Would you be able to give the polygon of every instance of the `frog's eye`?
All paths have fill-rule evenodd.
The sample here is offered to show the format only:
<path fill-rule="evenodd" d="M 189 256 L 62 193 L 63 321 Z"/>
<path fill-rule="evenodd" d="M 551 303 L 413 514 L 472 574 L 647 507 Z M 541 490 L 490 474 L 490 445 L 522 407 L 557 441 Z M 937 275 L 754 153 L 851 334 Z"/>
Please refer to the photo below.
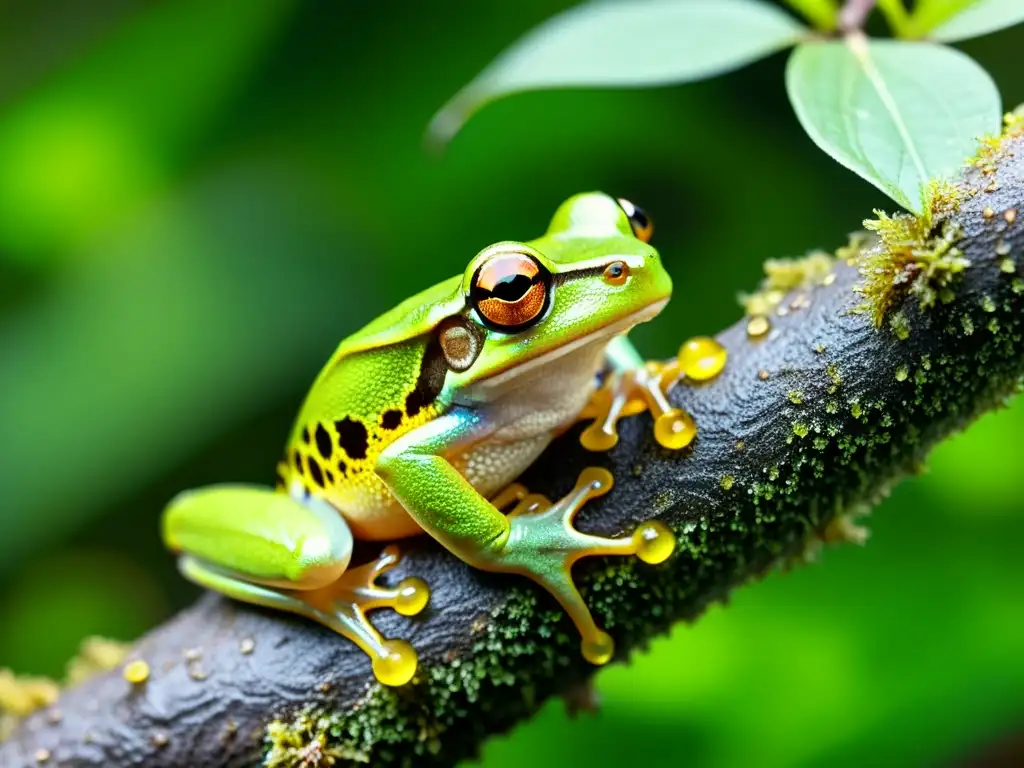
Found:
<path fill-rule="evenodd" d="M 641 208 L 627 200 L 619 197 L 617 200 L 620 206 L 626 214 L 629 220 L 631 227 L 636 238 L 646 243 L 650 242 L 653 232 L 653 222 L 647 213 Z"/>
<path fill-rule="evenodd" d="M 548 303 L 551 279 L 547 269 L 525 253 L 507 252 L 494 256 L 483 263 L 474 275 L 470 296 L 473 306 L 488 325 L 503 331 L 513 331 L 522 330 L 541 317 Z"/>

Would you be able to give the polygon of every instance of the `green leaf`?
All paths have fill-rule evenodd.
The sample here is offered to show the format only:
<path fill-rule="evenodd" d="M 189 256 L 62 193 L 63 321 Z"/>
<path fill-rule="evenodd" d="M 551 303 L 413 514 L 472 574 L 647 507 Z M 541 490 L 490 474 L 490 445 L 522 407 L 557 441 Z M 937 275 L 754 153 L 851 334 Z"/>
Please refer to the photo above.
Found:
<path fill-rule="evenodd" d="M 836 28 L 838 13 L 838 0 L 783 0 L 790 6 L 807 18 L 818 28 L 825 31 L 832 31 Z"/>
<path fill-rule="evenodd" d="M 910 17 L 907 31 L 909 36 L 916 37 L 922 37 L 930 30 L 942 24 L 977 2 L 977 0 L 918 0 Z"/>
<path fill-rule="evenodd" d="M 975 150 L 977 138 L 998 132 L 1001 124 L 1000 96 L 989 74 L 965 54 L 943 46 L 920 42 L 874 41 L 858 36 L 839 41 L 802 44 L 794 51 L 787 68 L 787 90 L 799 120 L 814 142 L 828 154 L 914 212 L 923 213 L 926 207 L 925 194 L 929 181 L 954 176 Z"/>
<path fill-rule="evenodd" d="M 433 117 L 428 135 L 438 142 L 448 141 L 477 110 L 488 102 L 509 94 L 528 90 L 586 86 L 638 87 L 699 80 L 732 70 L 798 42 L 809 31 L 783 11 L 760 0 L 609 0 L 585 3 L 559 15 L 538 26 L 499 57 Z"/>
<path fill-rule="evenodd" d="M 1020 0 L 976 0 L 954 16 L 931 31 L 931 37 L 942 42 L 953 42 L 984 35 L 1024 22 L 1024 2 Z M 921 29 L 923 35 L 928 32 L 930 28 Z"/>

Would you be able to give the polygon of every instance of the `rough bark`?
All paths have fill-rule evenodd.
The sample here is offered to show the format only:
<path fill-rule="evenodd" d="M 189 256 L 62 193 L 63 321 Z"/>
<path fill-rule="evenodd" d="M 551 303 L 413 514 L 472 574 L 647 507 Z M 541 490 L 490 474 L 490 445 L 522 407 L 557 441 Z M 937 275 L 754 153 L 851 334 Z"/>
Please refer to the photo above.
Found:
<path fill-rule="evenodd" d="M 624 656 L 675 622 L 692 620 L 731 590 L 804 553 L 821 538 L 843 533 L 845 516 L 876 501 L 896 479 L 918 467 L 932 446 L 1017 391 L 1024 364 L 1020 325 L 1024 288 L 1024 216 L 1024 162 L 1013 154 L 1024 142 L 1014 136 L 987 150 L 959 186 L 960 210 L 937 218 L 920 251 L 952 238 L 970 263 L 934 306 L 922 310 L 917 290 L 928 283 L 924 260 L 903 265 L 881 328 L 869 312 L 851 311 L 866 298 L 853 289 L 863 280 L 857 268 L 839 260 L 826 284 L 794 290 L 771 316 L 771 333 L 751 340 L 744 320 L 718 336 L 731 355 L 725 371 L 711 383 L 673 388 L 670 399 L 693 414 L 700 431 L 693 448 L 674 454 L 656 446 L 647 415 L 626 420 L 619 445 L 607 456 L 580 449 L 576 431 L 557 441 L 523 479 L 533 489 L 555 497 L 570 489 L 580 468 L 597 463 L 613 470 L 617 487 L 582 511 L 578 524 L 586 531 L 617 535 L 654 516 L 668 523 L 679 536 L 679 552 L 662 567 L 611 559 L 576 566 L 586 597 Z M 551 599 L 524 579 L 477 573 L 426 539 L 417 542 L 389 580 L 418 574 L 433 586 L 433 602 L 419 618 L 378 611 L 374 620 L 386 636 L 406 637 L 421 653 L 421 670 L 413 684 L 398 690 L 375 685 L 365 656 L 318 625 L 209 596 L 140 639 L 131 656 L 147 660 L 153 672 L 145 685 L 131 686 L 118 669 L 67 690 L 53 710 L 30 715 L 0 749 L 0 764 L 100 766 L 250 766 L 268 757 L 275 765 L 448 765 L 475 753 L 484 739 L 533 714 L 547 698 L 575 687 L 594 671 L 579 655 L 577 635 Z M 847 255 L 872 255 L 887 259 L 883 244 L 864 241 Z"/>

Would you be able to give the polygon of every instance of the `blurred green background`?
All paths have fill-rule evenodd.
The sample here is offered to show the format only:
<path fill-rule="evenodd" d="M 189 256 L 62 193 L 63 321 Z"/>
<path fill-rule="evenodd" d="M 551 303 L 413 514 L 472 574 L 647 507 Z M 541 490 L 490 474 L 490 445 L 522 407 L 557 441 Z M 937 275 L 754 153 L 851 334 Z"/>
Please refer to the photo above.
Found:
<path fill-rule="evenodd" d="M 507 44 L 569 2 L 295 2 L 0 0 L 0 667 L 59 676 L 84 635 L 132 639 L 195 597 L 158 543 L 157 523 L 162 504 L 180 489 L 216 481 L 271 482 L 279 451 L 306 388 L 338 340 L 412 292 L 461 270 L 468 258 L 489 241 L 538 235 L 559 201 L 576 191 L 599 188 L 642 203 L 656 219 L 658 244 L 676 281 L 676 297 L 660 319 L 634 334 L 647 354 L 670 355 L 685 336 L 718 330 L 741 315 L 734 294 L 757 283 L 762 259 L 838 245 L 885 198 L 816 150 L 798 126 L 782 90 L 783 55 L 708 84 L 638 91 L 559 92 L 517 96 L 484 109 L 441 156 L 422 150 L 423 129 L 434 111 Z M 484 766 L 649 764 L 797 766 L 953 764 L 1013 737 L 1024 723 L 1024 522 L 1019 437 L 1024 431 L 1024 403 L 1018 402 L 937 449 L 926 477 L 907 481 L 875 512 L 869 546 L 827 550 L 823 565 L 771 577 L 652 646 L 650 653 L 597 676 L 604 712 L 572 722 L 554 702 L 537 719 L 486 746 Z M 1024 27 L 964 45 L 997 77 L 1007 108 L 1024 101 L 1019 73 Z"/>

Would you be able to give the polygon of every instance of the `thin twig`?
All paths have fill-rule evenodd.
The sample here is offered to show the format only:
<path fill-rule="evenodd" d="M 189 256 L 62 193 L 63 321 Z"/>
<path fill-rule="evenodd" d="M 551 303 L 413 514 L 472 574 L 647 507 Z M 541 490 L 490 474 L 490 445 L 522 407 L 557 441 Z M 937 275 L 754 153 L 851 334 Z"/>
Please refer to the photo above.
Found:
<path fill-rule="evenodd" d="M 877 0 L 847 0 L 838 15 L 838 27 L 841 32 L 847 33 L 862 29 L 868 17 L 876 5 Z"/>

